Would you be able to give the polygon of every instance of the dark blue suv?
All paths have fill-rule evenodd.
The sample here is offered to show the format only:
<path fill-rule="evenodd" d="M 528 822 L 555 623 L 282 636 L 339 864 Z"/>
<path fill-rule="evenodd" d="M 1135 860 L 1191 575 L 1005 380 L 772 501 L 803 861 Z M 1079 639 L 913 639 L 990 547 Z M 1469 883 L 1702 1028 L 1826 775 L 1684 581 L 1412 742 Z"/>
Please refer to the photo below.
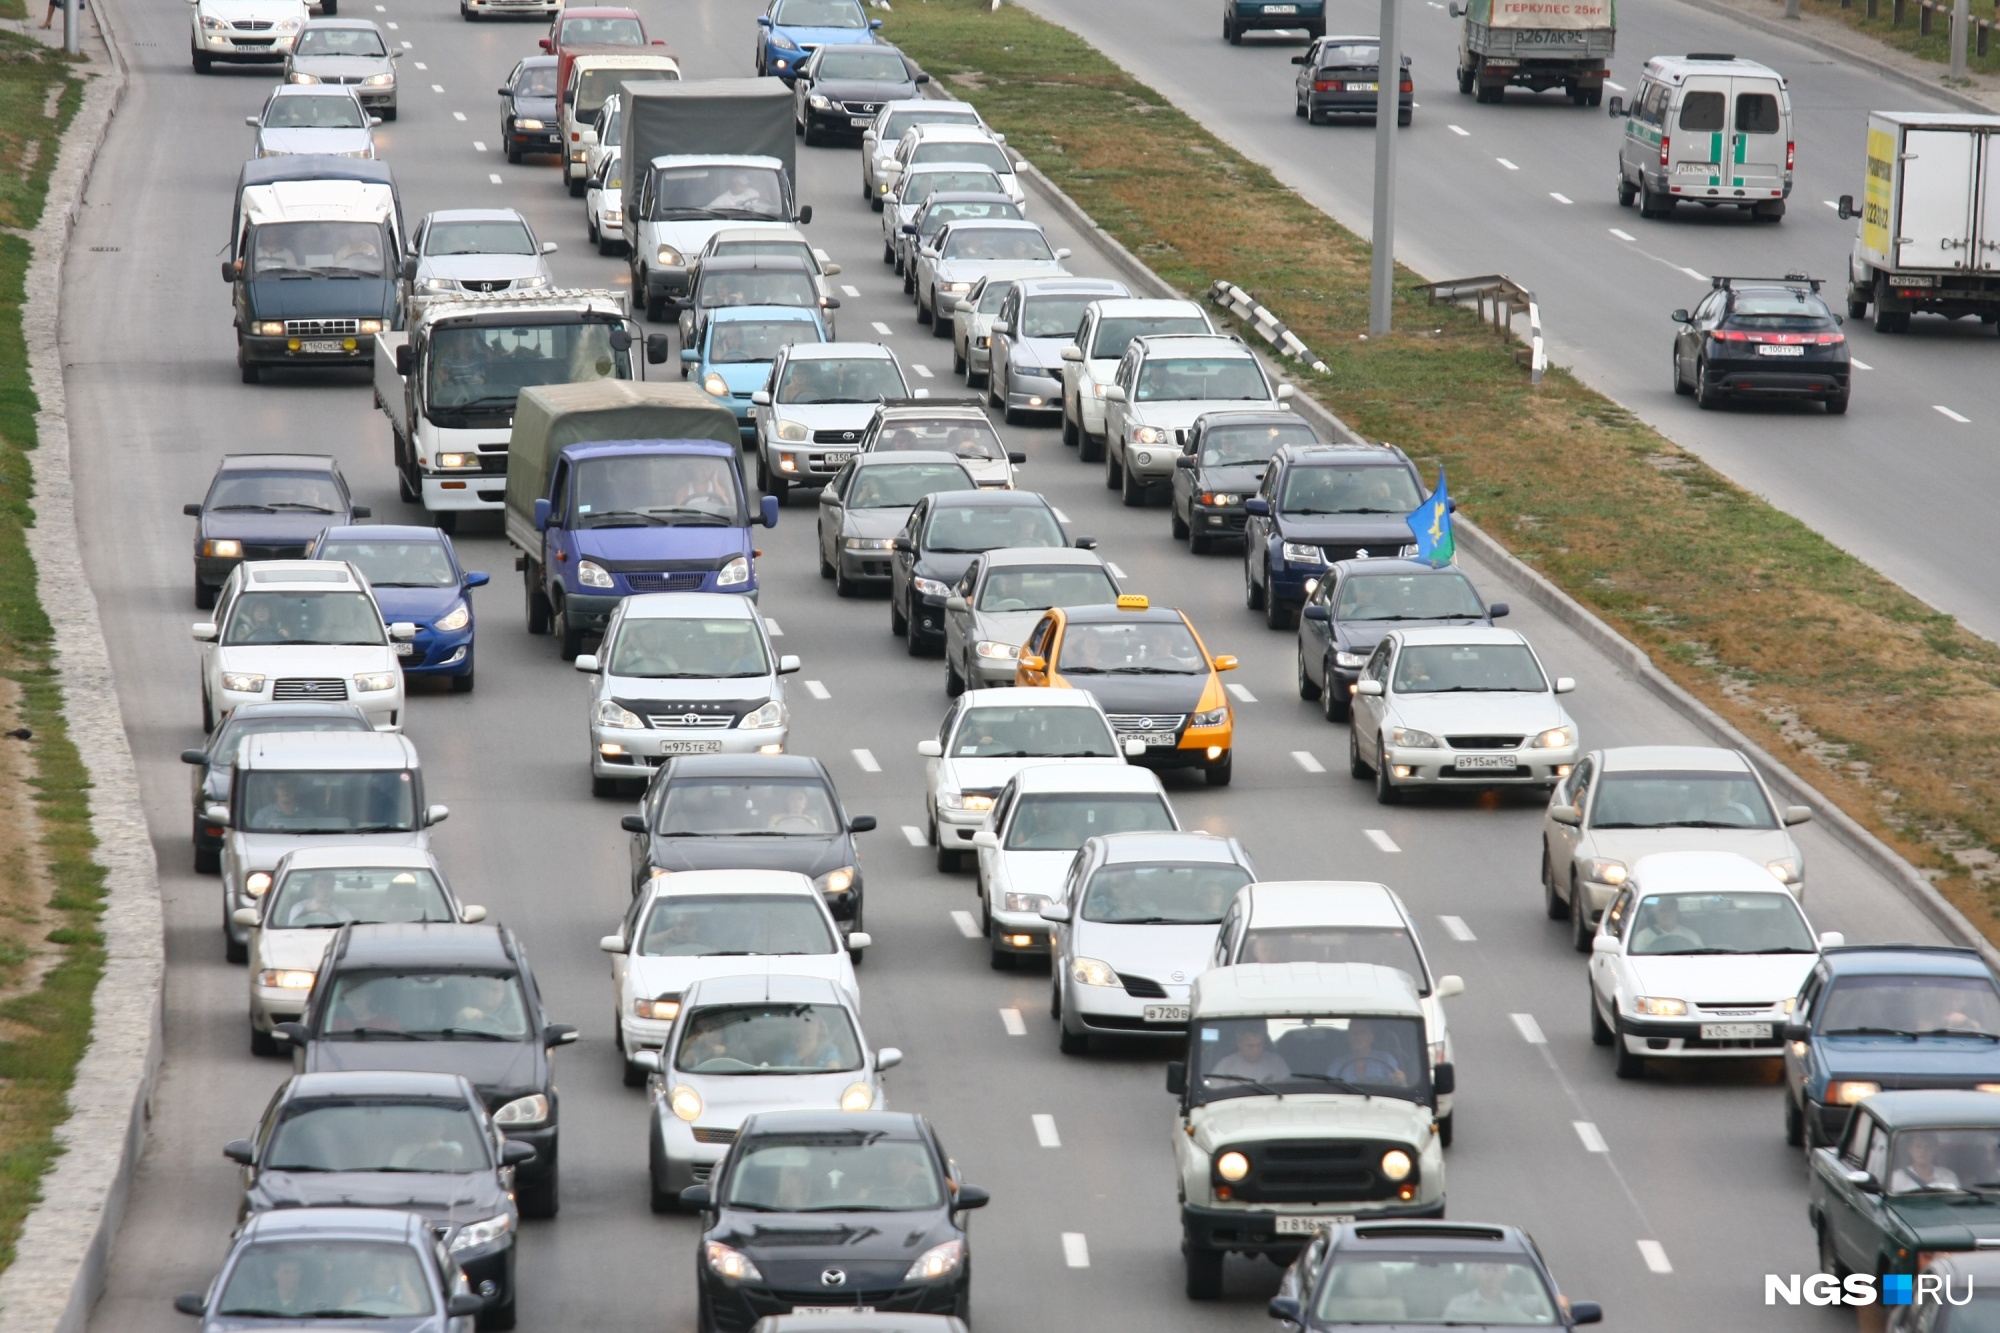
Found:
<path fill-rule="evenodd" d="M 1245 501 L 1245 602 L 1252 610 L 1263 610 L 1270 629 L 1289 629 L 1308 594 L 1307 581 L 1324 576 L 1331 565 L 1343 560 L 1404 555 L 1414 539 L 1406 519 L 1428 496 L 1413 464 L 1401 450 L 1389 445 L 1312 444 L 1283 446 L 1272 455 L 1258 492 Z"/>
<path fill-rule="evenodd" d="M 1967 947 L 1895 945 L 1828 948 L 1800 991 L 1784 1033 L 1785 1128 L 1788 1143 L 1816 1147 L 1840 1142 L 1855 1104 L 1884 1089 L 1972 1088 L 2000 1092 L 2000 981 L 1978 952 Z"/>

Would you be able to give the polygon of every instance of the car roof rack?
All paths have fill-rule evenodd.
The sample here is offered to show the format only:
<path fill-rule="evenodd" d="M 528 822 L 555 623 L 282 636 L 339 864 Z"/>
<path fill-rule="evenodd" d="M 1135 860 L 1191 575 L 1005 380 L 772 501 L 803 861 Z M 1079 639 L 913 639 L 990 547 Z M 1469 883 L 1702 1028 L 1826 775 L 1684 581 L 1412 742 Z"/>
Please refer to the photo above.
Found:
<path fill-rule="evenodd" d="M 1819 292 L 1824 281 L 1799 272 L 1793 272 L 1780 277 L 1770 277 L 1716 275 L 1711 278 L 1712 288 L 1732 291 L 1734 284 L 1806 285 L 1815 293 Z"/>
<path fill-rule="evenodd" d="M 1739 58 L 1733 53 L 1707 52 L 1688 52 L 1682 58 L 1689 61 L 1714 61 L 1718 62 L 1733 61 Z"/>

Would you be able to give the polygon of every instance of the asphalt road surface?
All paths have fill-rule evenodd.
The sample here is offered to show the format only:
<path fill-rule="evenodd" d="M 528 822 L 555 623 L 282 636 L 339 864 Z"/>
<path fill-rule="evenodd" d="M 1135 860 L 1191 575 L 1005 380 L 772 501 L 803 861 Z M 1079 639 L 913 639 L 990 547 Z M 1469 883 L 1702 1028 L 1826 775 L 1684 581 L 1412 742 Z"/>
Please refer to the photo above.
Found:
<path fill-rule="evenodd" d="M 1187 608 L 1215 651 L 1239 654 L 1236 785 L 1214 791 L 1183 775 L 1168 780 L 1185 823 L 1241 837 L 1267 878 L 1346 877 L 1385 880 L 1418 912 L 1436 966 L 1468 983 L 1451 1010 L 1460 1072 L 1457 1146 L 1449 1153 L 1451 1216 L 1526 1224 L 1575 1298 L 1602 1300 L 1619 1329 L 1822 1328 L 1821 1313 L 1762 1308 L 1762 1274 L 1812 1271 L 1800 1156 L 1782 1144 L 1779 1092 L 1760 1067 L 1673 1070 L 1625 1084 L 1587 1038 L 1584 964 L 1540 909 L 1536 802 L 1465 797 L 1382 809 L 1344 771 L 1345 736 L 1294 694 L 1292 636 L 1269 633 L 1242 605 L 1236 556 L 1192 557 L 1170 540 L 1163 510 L 1124 510 L 1046 427 L 1003 432 L 1031 456 L 1020 482 L 1048 494 L 1075 533 L 1097 535 L 1128 586 Z M 67 276 L 64 343 L 86 561 L 110 642 L 168 900 L 167 1052 L 146 1154 L 93 1327 L 127 1333 L 183 1328 L 170 1297 L 205 1284 L 224 1252 L 235 1209 L 235 1172 L 219 1148 L 247 1131 L 288 1068 L 248 1054 L 245 971 L 222 961 L 216 879 L 191 873 L 187 772 L 176 755 L 199 740 L 188 523 L 178 506 L 199 497 L 221 452 L 272 449 L 331 452 L 380 521 L 421 521 L 396 500 L 386 426 L 361 375 L 237 382 L 226 292 L 213 267 L 268 72 L 191 73 L 183 7 L 118 5 L 136 79 L 100 161 Z M 883 827 L 865 838 L 872 948 L 861 977 L 869 1035 L 908 1054 L 890 1080 L 892 1105 L 924 1111 L 993 1205 L 974 1223 L 975 1307 L 985 1329 L 1065 1325 L 1262 1329 L 1276 1268 L 1232 1259 L 1225 1302 L 1197 1306 L 1183 1297 L 1162 1050 L 1139 1047 L 1075 1059 L 1057 1054 L 1045 972 L 995 973 L 952 914 L 974 908 L 970 876 L 940 876 L 923 847 L 920 741 L 946 708 L 939 662 L 907 658 L 881 601 L 840 602 L 815 572 L 811 503 L 794 502 L 764 544 L 762 605 L 806 667 L 791 689 L 794 749 L 825 758 L 851 811 L 878 814 Z M 602 936 L 626 905 L 621 803 L 589 797 L 581 680 L 526 628 L 511 555 L 494 528 L 468 524 L 457 540 L 464 564 L 496 576 L 478 596 L 480 687 L 472 696 L 418 690 L 407 719 L 434 794 L 454 811 L 435 841 L 458 890 L 521 933 L 556 1019 L 582 1024 L 585 1040 L 559 1054 L 564 1134 L 562 1215 L 524 1230 L 520 1271 L 523 1329 L 691 1330 L 695 1222 L 645 1210 L 644 1095 L 620 1086 Z M 539 34 L 539 24 L 463 24 L 449 4 L 350 3 L 407 43 L 401 119 L 377 132 L 413 219 L 435 207 L 512 203 L 564 249 L 553 260 L 565 285 L 620 283 L 624 262 L 595 256 L 552 164 L 506 165 L 496 146 L 496 85 Z M 861 203 L 853 148 L 801 148 L 801 198 L 816 205 L 813 239 L 844 264 L 842 333 L 861 338 L 878 320 L 916 382 L 949 389 L 949 347 L 922 328 L 880 257 L 878 219 Z M 1486 571 L 1472 569 L 1489 597 L 1506 598 L 1553 670 L 1579 678 L 1571 707 L 1588 745 L 1699 741 L 1695 731 Z M 1916 911 L 1810 824 L 1803 829 L 1814 923 L 1859 939 L 1933 939 Z M 642 6 L 696 78 L 749 73 L 755 0 Z M 1079 274 L 1110 271 L 1084 239 L 1051 223 Z M 1032 1116 L 1052 1115 L 1061 1146 L 1043 1146 Z M 1279 57 L 1214 47 L 1208 61 Z"/>

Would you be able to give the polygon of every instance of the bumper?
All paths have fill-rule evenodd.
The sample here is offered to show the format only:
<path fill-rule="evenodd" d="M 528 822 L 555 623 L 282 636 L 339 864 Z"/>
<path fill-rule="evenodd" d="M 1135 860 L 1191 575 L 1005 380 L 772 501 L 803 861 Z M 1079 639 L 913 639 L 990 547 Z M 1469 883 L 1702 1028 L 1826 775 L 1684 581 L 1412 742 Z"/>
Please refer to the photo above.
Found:
<path fill-rule="evenodd" d="M 1850 376 L 1848 364 L 1798 365 L 1777 368 L 1776 364 L 1732 363 L 1719 366 L 1711 361 L 1707 377 L 1714 388 L 1726 393 L 1748 397 L 1795 398 L 1823 399 L 1843 397 L 1848 393 Z"/>
<path fill-rule="evenodd" d="M 653 1131 L 661 1146 L 658 1162 L 662 1178 L 658 1182 L 664 1191 L 675 1192 L 707 1181 L 712 1171 L 729 1151 L 728 1143 L 704 1143 L 697 1141 L 692 1126 L 657 1105 L 653 1115 L 657 1127 Z"/>
<path fill-rule="evenodd" d="M 1215 728 L 1191 735 L 1184 733 L 1178 745 L 1171 747 L 1148 747 L 1143 754 L 1129 759 L 1130 763 L 1156 770 L 1167 770 L 1216 766 L 1231 762 L 1232 736 L 1229 728 Z M 1119 732 L 1117 736 L 1121 746 L 1126 739 L 1145 733 Z M 1211 757 L 1210 750 L 1220 751 Z"/>
<path fill-rule="evenodd" d="M 1853 1107 L 1821 1104 L 1808 1098 L 1805 1103 L 1805 1115 L 1815 1136 L 1814 1141 L 1820 1144 L 1838 1144 L 1844 1136 L 1853 1112 Z"/>
<path fill-rule="evenodd" d="M 563 610 L 567 623 L 574 629 L 590 633 L 601 633 L 606 627 L 610 615 L 624 600 L 623 595 L 574 592 L 568 589 L 563 590 Z"/>
<path fill-rule="evenodd" d="M 561 141 L 559 132 L 552 130 L 518 130 L 510 125 L 505 138 L 522 152 L 543 153 L 554 153 L 560 151 Z"/>
<path fill-rule="evenodd" d="M 250 992 L 250 1020 L 253 1028 L 260 1033 L 269 1033 L 276 1022 L 297 1021 L 303 1014 L 309 991 L 260 986 L 254 982 L 254 972 Z"/>
<path fill-rule="evenodd" d="M 1104 437 L 1106 430 L 1106 412 L 1104 400 L 1085 386 L 1080 386 L 1077 397 L 1079 421 L 1082 432 L 1093 437 Z"/>
<path fill-rule="evenodd" d="M 496 511 L 502 508 L 505 494 L 505 474 L 486 474 L 469 470 L 463 473 L 422 473 L 419 478 L 423 507 L 432 512 L 477 510 Z"/>
<path fill-rule="evenodd" d="M 467 9 L 476 14 L 501 15 L 512 14 L 538 16 L 553 16 L 560 13 L 562 8 L 561 0 L 462 0 Z"/>
<path fill-rule="evenodd" d="M 452 1256 L 464 1273 L 471 1290 L 482 1297 L 491 1305 L 507 1303 L 515 1291 L 515 1231 L 510 1231 L 502 1244 L 490 1250 Z"/>
<path fill-rule="evenodd" d="M 923 1284 L 908 1284 L 889 1288 L 847 1289 L 832 1293 L 819 1289 L 791 1291 L 723 1283 L 704 1272 L 701 1276 L 698 1304 L 701 1308 L 700 1325 L 716 1333 L 744 1333 L 765 1316 L 789 1314 L 796 1307 L 825 1307 L 828 1301 L 865 1306 L 881 1313 L 961 1314 L 966 1300 L 964 1268 L 953 1280 Z"/>
<path fill-rule="evenodd" d="M 1068 974 L 1061 979 L 1063 1014 L 1084 1030 L 1107 1033 L 1185 1038 L 1188 1026 L 1187 1020 L 1146 1021 L 1146 1009 L 1169 1005 L 1187 1008 L 1190 987 L 1171 988 L 1166 996 L 1148 999 L 1131 996 L 1123 988 L 1080 985 Z"/>
<path fill-rule="evenodd" d="M 1301 604 L 1308 595 L 1305 586 L 1308 580 L 1325 577 L 1329 567 L 1324 564 L 1308 566 L 1280 560 L 1271 569 L 1267 594 L 1287 604 Z"/>
<path fill-rule="evenodd" d="M 1576 886 L 1583 896 L 1582 905 L 1587 913 L 1588 920 L 1595 924 L 1620 890 L 1617 886 L 1590 880 L 1576 880 Z"/>
<path fill-rule="evenodd" d="M 842 575 L 850 582 L 869 584 L 887 584 L 891 577 L 891 562 L 892 552 L 882 551 L 850 550 L 843 548 L 838 554 L 838 566 Z M 1011 669 L 1007 677 L 1011 683 L 1012 675 Z"/>
<path fill-rule="evenodd" d="M 404 706 L 403 691 L 399 688 L 349 699 L 361 707 L 375 730 L 392 732 L 400 730 L 400 716 Z M 218 722 L 227 717 L 240 705 L 268 701 L 266 692 L 248 693 L 223 690 L 212 695 L 211 704 Z"/>
<path fill-rule="evenodd" d="M 1232 7 L 1231 16 L 1239 29 L 1298 29 L 1309 23 L 1319 22 L 1324 16 L 1324 4 L 1303 2 L 1289 5 L 1269 5 L 1262 3 L 1237 4 Z M 1272 12 L 1279 9 L 1293 11 L 1284 13 Z"/>
<path fill-rule="evenodd" d="M 369 108 L 395 107 L 397 103 L 397 89 L 393 86 L 372 86 L 361 85 L 355 89 L 364 107 Z"/>
<path fill-rule="evenodd" d="M 733 727 L 714 731 L 695 729 L 635 730 L 594 726 L 590 728 L 591 770 L 594 777 L 619 778 L 643 777 L 663 763 L 670 753 L 707 753 L 732 755 L 784 753 L 789 727 L 742 730 Z M 698 750 L 682 748 L 692 741 L 704 747 Z"/>
<path fill-rule="evenodd" d="M 282 61 L 290 55 L 296 38 L 288 35 L 257 43 L 256 39 L 246 39 L 241 44 L 228 35 L 203 32 L 197 32 L 196 48 L 213 60 L 250 62 L 265 61 Z"/>
<path fill-rule="evenodd" d="M 240 337 L 241 354 L 246 364 L 294 366 L 304 368 L 372 366 L 374 357 L 374 334 L 361 334 L 323 338 L 275 337 L 245 334 Z M 308 351 L 307 345 L 333 347 L 331 351 Z M 379 316 L 369 315 L 364 318 L 375 319 Z"/>
<path fill-rule="evenodd" d="M 1371 91 L 1312 93 L 1307 101 L 1311 114 L 1322 116 L 1351 115 L 1373 117 L 1377 114 L 1379 105 L 1376 93 Z M 1399 100 L 1399 114 L 1411 114 L 1414 103 L 1414 94 L 1402 94 Z"/>
<path fill-rule="evenodd" d="M 196 577 L 199 582 L 210 587 L 218 587 L 227 580 L 228 576 L 241 561 L 241 557 L 224 558 L 197 556 L 194 561 Z"/>
<path fill-rule="evenodd" d="M 1007 381 L 1006 409 L 1014 411 L 1056 412 L 1061 410 L 1062 391 L 1061 380 L 1043 375 L 1029 375 L 1010 371 Z"/>
<path fill-rule="evenodd" d="M 990 659 L 979 657 L 976 653 L 971 657 L 968 679 L 980 688 L 1010 688 L 1016 679 L 1017 663 L 1015 659 Z"/>
<path fill-rule="evenodd" d="M 1228 1251 L 1286 1259 L 1296 1256 L 1311 1237 L 1277 1232 L 1278 1210 L 1228 1209 L 1191 1205 L 1182 1205 L 1183 1244 L 1187 1248 Z M 1446 1209 L 1443 1197 L 1407 1203 L 1357 1202 L 1337 1210 L 1328 1207 L 1303 1205 L 1282 1215 L 1324 1217 L 1329 1222 L 1359 1219 L 1442 1218 Z"/>
<path fill-rule="evenodd" d="M 438 634 L 421 630 L 412 645 L 410 657 L 399 659 L 406 677 L 441 676 L 461 676 L 472 672 L 474 666 L 473 649 L 473 632 L 469 629 L 453 634 Z"/>
<path fill-rule="evenodd" d="M 934 640 L 942 641 L 944 633 L 944 599 L 934 599 L 923 595 L 913 603 L 907 631 L 913 636 L 918 636 L 927 641 Z"/>
<path fill-rule="evenodd" d="M 785 480 L 789 485 L 809 488 L 826 486 L 852 453 L 842 453 L 832 467 L 815 468 L 809 463 L 812 452 L 824 453 L 827 447 L 807 441 L 795 444 L 766 442 L 764 446 L 765 466 L 771 478 Z"/>
<path fill-rule="evenodd" d="M 994 952 L 1034 956 L 1050 956 L 1051 948 L 1048 924 L 1038 913 L 1013 912 L 997 910 L 991 910 L 992 926 L 991 944 Z"/>
<path fill-rule="evenodd" d="M 631 1002 L 629 997 L 622 997 L 624 1008 L 619 1021 L 623 1049 L 628 1053 L 644 1049 L 661 1050 L 673 1025 L 672 1021 L 641 1019 L 631 1016 Z"/>
<path fill-rule="evenodd" d="M 1689 1021 L 1657 1022 L 1636 1020 L 1620 1013 L 1617 1017 L 1617 1032 L 1624 1049 L 1632 1054 L 1657 1059 L 1693 1058 L 1706 1059 L 1731 1058 L 1770 1059 L 1782 1056 L 1784 1043 L 1780 1035 L 1785 1018 L 1781 1013 L 1746 1021 L 1768 1026 L 1771 1035 L 1763 1038 L 1706 1039 L 1701 1036 L 1702 1023 Z"/>
<path fill-rule="evenodd" d="M 974 850 L 973 835 L 987 826 L 988 811 L 975 811 L 940 809 L 936 813 L 936 823 L 940 848 L 947 850 L 957 850 L 969 853 Z"/>
<path fill-rule="evenodd" d="M 690 295 L 691 283 L 689 269 L 684 266 L 648 267 L 645 271 L 645 296 L 650 300 L 662 298 L 685 299 Z"/>
<path fill-rule="evenodd" d="M 849 115 L 844 108 L 832 107 L 825 110 L 814 109 L 808 106 L 805 115 L 806 123 L 809 128 L 838 135 L 849 135 L 858 139 L 875 118 L 871 116 L 857 118 Z"/>
<path fill-rule="evenodd" d="M 616 220 L 612 220 L 608 216 L 600 214 L 599 221 L 599 232 L 603 239 L 614 242 L 622 242 L 624 238 L 622 223 L 622 216 Z M 739 414 L 739 425 L 743 419 Z"/>
<path fill-rule="evenodd" d="M 1448 749 L 1430 748 L 1425 749 L 1390 747 L 1386 753 L 1392 771 L 1388 780 L 1395 787 L 1454 787 L 1551 786 L 1560 779 L 1577 760 L 1576 748 L 1557 750 L 1522 750 L 1514 753 L 1512 768 L 1457 769 L 1457 752 Z"/>
<path fill-rule="evenodd" d="M 990 348 L 982 338 L 968 340 L 965 356 L 968 371 L 983 374 L 987 373 L 990 367 Z"/>
<path fill-rule="evenodd" d="M 1189 523 L 1192 530 L 1206 537 L 1243 538 L 1248 516 L 1241 506 L 1210 506 L 1191 501 Z"/>

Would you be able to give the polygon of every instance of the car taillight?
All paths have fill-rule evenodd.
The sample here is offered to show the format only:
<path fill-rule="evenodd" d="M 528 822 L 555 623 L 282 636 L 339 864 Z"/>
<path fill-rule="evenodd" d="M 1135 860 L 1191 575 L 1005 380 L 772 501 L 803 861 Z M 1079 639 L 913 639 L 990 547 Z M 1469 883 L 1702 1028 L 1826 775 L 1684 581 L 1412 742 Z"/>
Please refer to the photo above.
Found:
<path fill-rule="evenodd" d="M 1323 80 L 1314 82 L 1314 92 L 1325 92 L 1342 91 L 1344 86 L 1342 82 L 1337 80 Z"/>
<path fill-rule="evenodd" d="M 1670 136 L 1663 135 L 1660 146 L 1659 165 L 1664 168 L 1670 164 Z"/>
<path fill-rule="evenodd" d="M 1788 141 L 1787 148 L 1785 170 L 1790 173 L 1794 168 L 1795 154 L 1795 145 L 1793 141 Z"/>
<path fill-rule="evenodd" d="M 1843 333 L 1835 332 L 1819 334 L 1816 339 L 1817 344 L 1821 346 L 1839 345 L 1845 342 Z"/>
<path fill-rule="evenodd" d="M 1712 331 L 1711 336 L 1719 341 L 1730 342 L 1747 342 L 1751 340 L 1749 335 L 1744 332 L 1737 330 L 1719 329 Z"/>
<path fill-rule="evenodd" d="M 1400 85 L 1400 91 L 1406 93 L 1413 92 L 1413 82 L 1409 80 L 1403 80 Z"/>

